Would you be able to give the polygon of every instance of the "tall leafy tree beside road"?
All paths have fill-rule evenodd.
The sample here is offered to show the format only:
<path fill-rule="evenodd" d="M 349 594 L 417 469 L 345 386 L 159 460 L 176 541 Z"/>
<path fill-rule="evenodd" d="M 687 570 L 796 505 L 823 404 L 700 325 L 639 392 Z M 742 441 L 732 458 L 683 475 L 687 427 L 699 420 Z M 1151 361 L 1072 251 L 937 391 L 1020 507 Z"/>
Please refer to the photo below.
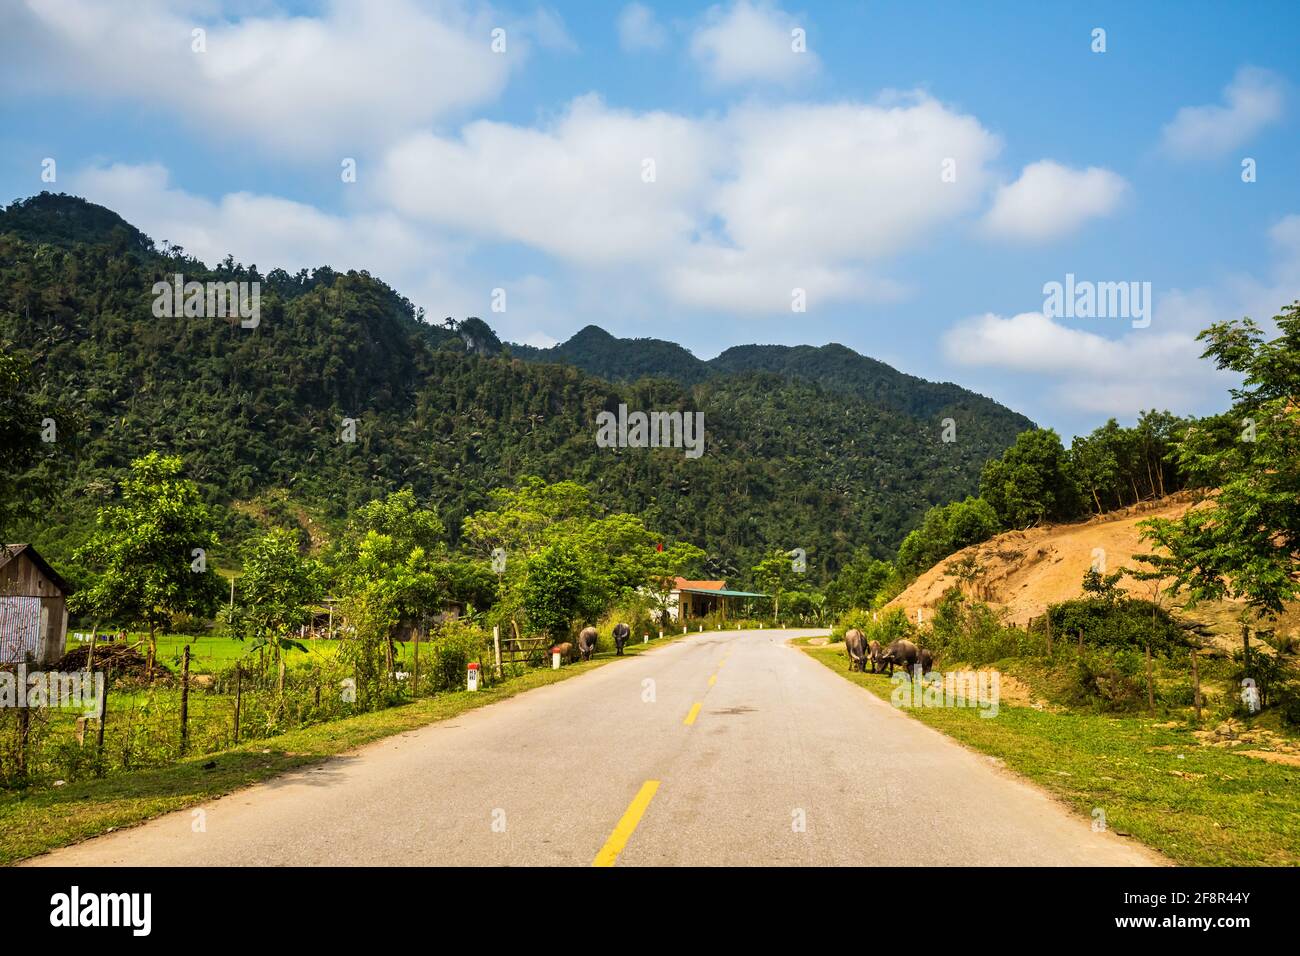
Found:
<path fill-rule="evenodd" d="M 90 613 L 98 618 L 141 624 L 149 628 L 148 668 L 151 672 L 156 655 L 156 631 L 179 612 L 207 618 L 213 615 L 224 590 L 216 574 L 209 566 L 210 554 L 217 544 L 214 520 L 195 483 L 183 476 L 183 459 L 154 452 L 134 461 L 121 485 L 121 502 L 100 509 L 94 534 L 76 556 L 96 572 L 92 584 L 69 599 L 74 613 Z"/>
<path fill-rule="evenodd" d="M 322 571 L 315 560 L 300 553 L 296 534 L 286 529 L 276 528 L 256 540 L 243 563 L 244 574 L 238 580 L 239 599 L 231 619 L 232 632 L 241 639 L 250 640 L 253 649 L 269 645 L 277 656 L 288 647 L 303 647 L 294 637 L 295 630 L 307 620 L 310 605 L 321 597 Z"/>
<path fill-rule="evenodd" d="M 1173 579 L 1172 591 L 1186 590 L 1194 600 L 1229 597 L 1246 601 L 1259 620 L 1281 613 L 1284 603 L 1300 598 L 1300 302 L 1287 306 L 1275 320 L 1282 334 L 1271 340 L 1249 319 L 1214 324 L 1198 337 L 1207 344 L 1203 357 L 1212 358 L 1218 367 L 1242 374 L 1242 387 L 1233 391 L 1235 402 L 1229 413 L 1191 426 L 1177 447 L 1179 465 L 1207 485 L 1200 503 L 1177 520 L 1151 519 L 1142 523 L 1145 537 L 1165 550 L 1143 557 L 1156 571 Z"/>

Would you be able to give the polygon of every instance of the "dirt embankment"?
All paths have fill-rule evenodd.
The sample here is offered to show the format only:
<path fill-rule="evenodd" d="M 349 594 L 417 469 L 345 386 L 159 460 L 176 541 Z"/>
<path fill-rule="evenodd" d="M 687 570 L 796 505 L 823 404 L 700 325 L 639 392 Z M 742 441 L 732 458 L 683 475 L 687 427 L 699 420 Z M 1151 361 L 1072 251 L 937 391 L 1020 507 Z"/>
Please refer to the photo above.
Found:
<path fill-rule="evenodd" d="M 1145 568 L 1134 556 L 1151 551 L 1151 545 L 1140 538 L 1139 522 L 1151 517 L 1178 518 L 1192 506 L 1192 496 L 1182 493 L 1152 502 L 1146 502 L 1079 523 L 1040 526 L 1023 531 L 1010 531 L 951 555 L 923 574 L 887 606 L 904 608 L 914 620 L 918 608 L 930 611 L 950 587 L 960 584 L 968 594 L 1006 612 L 1008 621 L 1022 626 L 1044 613 L 1048 605 L 1080 597 L 1083 575 L 1098 557 L 1107 571 Z M 1193 609 L 1186 608 L 1184 594 L 1172 599 L 1161 594 L 1160 602 L 1181 615 L 1204 623 L 1218 638 L 1237 639 L 1242 604 L 1235 602 L 1206 602 Z M 1119 584 L 1135 597 L 1152 598 L 1157 582 L 1137 580 L 1125 574 Z M 1300 608 L 1291 608 L 1277 624 L 1282 632 L 1295 632 L 1300 625 Z M 950 566 L 971 559 L 965 582 L 949 570 Z"/>

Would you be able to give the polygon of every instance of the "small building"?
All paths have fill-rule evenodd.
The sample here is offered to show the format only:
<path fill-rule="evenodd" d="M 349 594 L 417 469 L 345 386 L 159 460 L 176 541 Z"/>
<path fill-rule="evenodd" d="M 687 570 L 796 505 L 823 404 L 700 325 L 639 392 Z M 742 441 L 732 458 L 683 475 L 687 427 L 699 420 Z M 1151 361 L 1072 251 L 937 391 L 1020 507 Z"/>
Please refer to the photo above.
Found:
<path fill-rule="evenodd" d="M 736 617 L 741 606 L 749 600 L 770 598 L 768 594 L 727 589 L 725 580 L 705 580 L 695 581 L 678 577 L 668 597 L 667 606 L 669 617 L 676 622 L 718 614 L 723 618 Z"/>
<path fill-rule="evenodd" d="M 9 544 L 0 546 L 0 664 L 15 664 L 27 661 L 44 666 L 58 662 L 65 652 L 68 618 L 66 599 L 71 592 L 67 583 L 30 544 Z"/>

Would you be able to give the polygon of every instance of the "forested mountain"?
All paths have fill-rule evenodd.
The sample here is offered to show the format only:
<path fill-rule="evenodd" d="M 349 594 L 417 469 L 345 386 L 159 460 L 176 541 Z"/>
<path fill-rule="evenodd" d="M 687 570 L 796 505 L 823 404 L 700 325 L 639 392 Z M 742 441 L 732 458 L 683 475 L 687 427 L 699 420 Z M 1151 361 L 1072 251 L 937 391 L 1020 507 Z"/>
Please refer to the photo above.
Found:
<path fill-rule="evenodd" d="M 31 400 L 59 429 L 37 468 L 44 499 L 26 524 L 9 530 L 11 540 L 32 539 L 51 557 L 67 562 L 127 462 L 154 449 L 180 455 L 225 520 L 223 562 L 233 562 L 233 546 L 260 522 L 302 524 L 327 532 L 359 504 L 406 485 L 439 508 L 455 541 L 464 516 L 485 505 L 487 491 L 529 474 L 587 483 L 605 507 L 644 514 L 648 524 L 706 549 L 715 575 L 747 569 L 770 548 L 805 548 L 811 580 L 825 582 L 861 546 L 887 556 L 930 506 L 976 492 L 983 462 L 998 455 L 1029 422 L 998 405 L 954 386 L 924 383 L 837 346 L 814 349 L 741 348 L 704 364 L 671 342 L 617 340 L 591 327 L 573 339 L 561 365 L 548 353 L 510 355 L 481 320 L 428 324 L 404 297 L 365 272 L 258 272 L 229 260 L 210 268 L 175 247 L 159 247 L 109 210 L 69 197 L 43 194 L 0 211 L 0 345 L 29 361 Z M 703 457 L 688 460 L 681 449 L 608 449 L 595 444 L 595 416 L 622 403 L 633 409 L 703 411 L 708 442 Z M 256 329 L 220 318 L 155 318 L 152 285 L 179 272 L 188 280 L 261 281 L 261 317 Z M 941 442 L 940 414 L 957 419 L 957 441 Z M 355 420 L 355 443 L 344 440 L 344 419 Z"/>
<path fill-rule="evenodd" d="M 1010 436 L 1033 426 L 1031 421 L 992 400 L 950 383 L 935 383 L 897 371 L 886 364 L 834 343 L 821 346 L 748 345 L 731 347 L 712 360 L 700 360 L 683 347 L 663 340 L 642 338 L 620 339 L 595 326 L 587 326 L 567 341 L 546 350 L 511 344 L 512 353 L 532 361 L 565 363 L 615 381 L 633 381 L 644 376 L 661 377 L 691 385 L 709 378 L 761 371 L 817 384 L 825 389 L 850 395 L 917 417 L 938 419 L 951 412 L 965 412 L 978 418 L 991 433 L 1005 428 Z"/>

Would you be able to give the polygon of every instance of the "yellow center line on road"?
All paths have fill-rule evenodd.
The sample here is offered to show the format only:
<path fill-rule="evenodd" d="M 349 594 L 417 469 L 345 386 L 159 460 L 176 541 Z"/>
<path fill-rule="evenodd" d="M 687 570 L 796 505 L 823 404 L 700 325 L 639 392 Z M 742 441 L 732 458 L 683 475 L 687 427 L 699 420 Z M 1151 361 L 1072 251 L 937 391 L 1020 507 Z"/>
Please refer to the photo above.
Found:
<path fill-rule="evenodd" d="M 640 789 L 617 824 L 610 836 L 593 861 L 592 867 L 612 867 L 636 829 L 640 820 L 660 785 L 659 780 L 647 780 Z"/>
<path fill-rule="evenodd" d="M 702 706 L 700 702 L 695 702 L 691 708 L 683 722 L 687 726 L 691 726 L 695 721 L 700 711 Z"/>

